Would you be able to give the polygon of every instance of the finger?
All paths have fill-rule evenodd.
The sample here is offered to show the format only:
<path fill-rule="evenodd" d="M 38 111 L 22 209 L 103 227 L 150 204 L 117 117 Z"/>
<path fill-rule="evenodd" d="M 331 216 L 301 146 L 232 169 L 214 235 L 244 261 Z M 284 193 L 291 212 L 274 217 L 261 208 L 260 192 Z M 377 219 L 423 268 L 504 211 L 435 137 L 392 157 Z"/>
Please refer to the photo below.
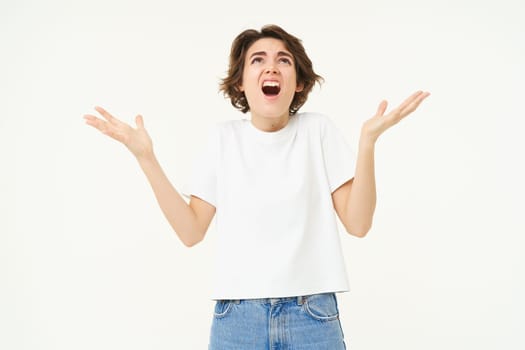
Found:
<path fill-rule="evenodd" d="M 388 102 L 385 100 L 383 100 L 379 105 L 376 114 L 376 116 L 382 116 L 386 110 Z"/>
<path fill-rule="evenodd" d="M 418 97 L 409 104 L 406 106 L 401 110 L 401 114 L 407 114 L 411 113 L 417 109 L 417 108 L 425 98 L 429 96 L 431 94 L 428 92 L 427 92 L 420 94 Z"/>
<path fill-rule="evenodd" d="M 109 123 L 103 120 L 90 116 L 85 116 L 86 122 L 86 124 L 90 125 L 97 129 L 103 134 L 109 136 L 118 141 L 123 142 L 124 138 L 121 132 Z"/>
<path fill-rule="evenodd" d="M 137 115 L 135 118 L 135 121 L 138 127 L 140 128 L 144 128 L 144 126 L 143 117 L 141 115 Z"/>
<path fill-rule="evenodd" d="M 104 134 L 111 137 L 112 138 L 118 141 L 122 142 L 123 139 L 121 134 L 116 131 L 112 129 L 107 128 L 103 130 L 100 131 Z"/>
<path fill-rule="evenodd" d="M 404 109 L 416 100 L 423 92 L 419 90 L 419 91 L 416 92 L 403 101 L 403 103 L 399 105 L 397 109 L 400 111 L 401 111 Z"/>
<path fill-rule="evenodd" d="M 86 124 L 90 125 L 101 131 L 107 129 L 107 122 L 104 121 L 92 115 L 84 115 L 84 118 L 86 122 Z"/>
<path fill-rule="evenodd" d="M 113 117 L 111 114 L 101 107 L 99 106 L 95 106 L 95 110 L 97 110 L 104 118 L 110 122 L 110 123 L 115 124 L 118 122 L 117 118 Z"/>

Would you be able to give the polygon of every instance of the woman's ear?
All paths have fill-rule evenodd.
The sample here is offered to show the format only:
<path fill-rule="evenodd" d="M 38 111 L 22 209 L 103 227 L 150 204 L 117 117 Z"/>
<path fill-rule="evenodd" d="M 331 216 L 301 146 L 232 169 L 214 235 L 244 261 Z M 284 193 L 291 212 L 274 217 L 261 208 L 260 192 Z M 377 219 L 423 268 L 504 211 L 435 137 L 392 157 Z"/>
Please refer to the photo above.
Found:
<path fill-rule="evenodd" d="M 303 91 L 304 87 L 304 83 L 302 82 L 298 84 L 297 85 L 295 92 L 299 92 Z"/>
<path fill-rule="evenodd" d="M 237 90 L 241 92 L 244 92 L 244 88 L 242 83 L 243 82 L 239 83 L 236 87 Z"/>

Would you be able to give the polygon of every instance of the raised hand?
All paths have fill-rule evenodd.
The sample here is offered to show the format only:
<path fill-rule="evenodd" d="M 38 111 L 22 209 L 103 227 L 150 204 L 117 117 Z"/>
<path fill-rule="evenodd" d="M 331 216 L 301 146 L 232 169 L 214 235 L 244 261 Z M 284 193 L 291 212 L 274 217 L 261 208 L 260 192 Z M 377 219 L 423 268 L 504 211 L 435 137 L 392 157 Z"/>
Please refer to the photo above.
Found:
<path fill-rule="evenodd" d="M 153 152 L 152 140 L 144 127 L 143 119 L 141 115 L 135 116 L 136 129 L 114 117 L 101 107 L 98 106 L 94 109 L 99 112 L 105 120 L 96 117 L 96 116 L 88 114 L 84 115 L 87 124 L 92 126 L 104 134 L 122 143 L 132 152 L 135 157 L 139 158 L 151 155 Z"/>
<path fill-rule="evenodd" d="M 386 130 L 400 121 L 414 111 L 424 99 L 430 95 L 430 92 L 417 91 L 409 97 L 395 109 L 386 115 L 384 115 L 387 105 L 387 101 L 383 100 L 379 105 L 375 116 L 366 121 L 363 125 L 361 132 L 361 137 L 373 142 L 375 142 L 380 135 Z"/>

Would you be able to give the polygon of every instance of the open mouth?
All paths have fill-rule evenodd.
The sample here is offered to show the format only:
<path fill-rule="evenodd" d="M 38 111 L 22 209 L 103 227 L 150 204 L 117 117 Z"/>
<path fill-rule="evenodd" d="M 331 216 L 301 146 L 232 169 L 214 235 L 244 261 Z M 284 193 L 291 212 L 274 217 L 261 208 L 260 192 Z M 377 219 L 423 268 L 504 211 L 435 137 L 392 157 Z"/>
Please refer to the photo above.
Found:
<path fill-rule="evenodd" d="M 279 82 L 275 81 L 264 81 L 263 84 L 262 88 L 262 92 L 267 96 L 275 96 L 279 94 L 280 90 L 280 86 Z"/>

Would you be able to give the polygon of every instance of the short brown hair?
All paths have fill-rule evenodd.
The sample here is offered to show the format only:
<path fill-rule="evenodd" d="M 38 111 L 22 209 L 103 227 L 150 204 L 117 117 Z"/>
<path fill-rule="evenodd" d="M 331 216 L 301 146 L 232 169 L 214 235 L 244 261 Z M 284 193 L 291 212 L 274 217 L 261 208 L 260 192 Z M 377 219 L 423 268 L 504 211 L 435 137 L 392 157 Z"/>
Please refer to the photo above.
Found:
<path fill-rule="evenodd" d="M 289 108 L 290 115 L 294 115 L 306 101 L 309 94 L 316 82 L 321 85 L 323 78 L 316 74 L 313 69 L 311 61 L 307 55 L 300 39 L 288 33 L 277 25 L 267 25 L 262 27 L 260 31 L 249 29 L 242 32 L 235 38 L 232 44 L 230 55 L 228 74 L 221 82 L 220 89 L 226 97 L 229 97 L 233 106 L 244 113 L 248 112 L 250 108 L 244 92 L 240 91 L 239 87 L 242 82 L 242 76 L 244 68 L 245 56 L 250 46 L 256 41 L 262 38 L 274 38 L 282 41 L 287 49 L 290 51 L 294 59 L 297 81 L 297 85 L 303 84 L 303 88 L 301 92 L 296 92 Z"/>

